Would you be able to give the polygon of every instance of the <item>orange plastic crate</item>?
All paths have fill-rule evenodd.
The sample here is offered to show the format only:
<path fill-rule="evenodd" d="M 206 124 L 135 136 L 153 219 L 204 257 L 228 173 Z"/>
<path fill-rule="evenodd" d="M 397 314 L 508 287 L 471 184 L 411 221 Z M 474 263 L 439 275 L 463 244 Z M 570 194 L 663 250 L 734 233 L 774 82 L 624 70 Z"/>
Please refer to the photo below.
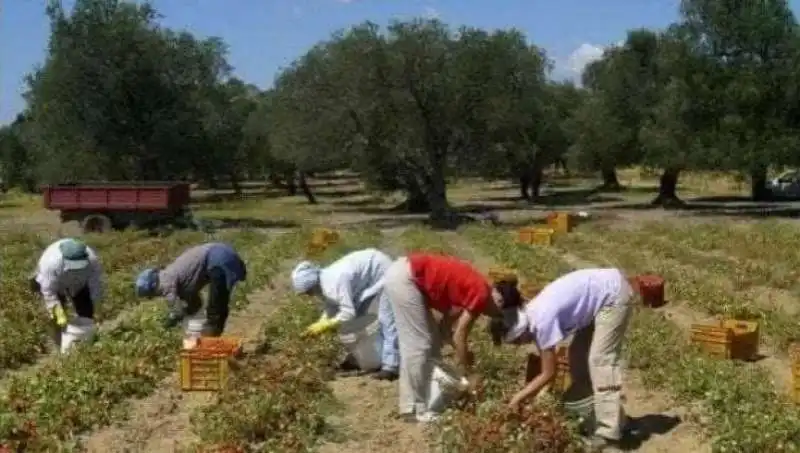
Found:
<path fill-rule="evenodd" d="M 548 214 L 547 219 L 547 223 L 549 227 L 553 229 L 557 233 L 569 233 L 572 228 L 572 220 L 568 212 L 556 212 Z"/>
<path fill-rule="evenodd" d="M 313 230 L 310 243 L 313 245 L 326 247 L 332 244 L 337 242 L 339 239 L 339 233 L 334 230 L 323 228 Z"/>
<path fill-rule="evenodd" d="M 227 385 L 230 369 L 230 361 L 234 358 L 240 356 L 242 352 L 242 342 L 239 338 L 229 337 L 201 337 L 195 348 L 181 351 L 179 360 L 181 387 L 182 391 L 219 391 Z"/>

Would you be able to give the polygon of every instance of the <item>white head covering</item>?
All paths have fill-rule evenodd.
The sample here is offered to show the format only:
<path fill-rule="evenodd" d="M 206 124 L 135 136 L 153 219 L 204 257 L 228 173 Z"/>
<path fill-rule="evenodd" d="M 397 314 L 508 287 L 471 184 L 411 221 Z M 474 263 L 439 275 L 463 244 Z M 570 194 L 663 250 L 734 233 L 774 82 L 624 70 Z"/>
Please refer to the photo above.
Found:
<path fill-rule="evenodd" d="M 306 293 L 319 284 L 320 267 L 309 261 L 303 261 L 294 268 L 291 274 L 292 285 L 296 293 Z"/>
<path fill-rule="evenodd" d="M 509 320 L 509 324 L 514 323 L 510 327 L 504 338 L 505 343 L 511 343 L 517 339 L 529 329 L 529 322 L 524 310 L 525 309 L 517 310 L 516 317 L 512 312 L 511 316 L 506 316 L 506 319 Z"/>

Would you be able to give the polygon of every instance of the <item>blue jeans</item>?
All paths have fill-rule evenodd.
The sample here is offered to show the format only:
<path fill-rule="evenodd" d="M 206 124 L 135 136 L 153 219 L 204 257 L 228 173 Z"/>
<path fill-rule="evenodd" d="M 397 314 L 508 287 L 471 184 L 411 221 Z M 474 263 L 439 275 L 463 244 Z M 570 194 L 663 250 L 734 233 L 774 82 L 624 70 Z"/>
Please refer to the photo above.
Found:
<path fill-rule="evenodd" d="M 380 329 L 378 337 L 378 347 L 381 352 L 382 364 L 382 370 L 394 372 L 398 372 L 400 360 L 398 337 L 394 314 L 387 294 L 384 290 L 379 297 L 379 307 L 378 318 L 380 325 Z"/>
<path fill-rule="evenodd" d="M 388 297 L 384 291 L 377 295 L 377 296 L 362 303 L 356 307 L 356 316 L 361 316 L 367 313 L 374 313 L 370 306 L 374 303 L 378 303 L 378 319 L 380 326 L 377 338 L 377 350 L 380 352 L 382 364 L 381 369 L 388 371 L 397 372 L 399 368 L 399 343 L 394 314 Z M 333 314 L 327 313 L 330 317 Z"/>

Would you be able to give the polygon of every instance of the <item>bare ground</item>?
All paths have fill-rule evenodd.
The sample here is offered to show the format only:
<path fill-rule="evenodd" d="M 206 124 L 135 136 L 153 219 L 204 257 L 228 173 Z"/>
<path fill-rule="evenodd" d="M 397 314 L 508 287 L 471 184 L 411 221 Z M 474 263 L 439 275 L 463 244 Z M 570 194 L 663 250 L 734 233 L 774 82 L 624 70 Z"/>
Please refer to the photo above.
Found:
<path fill-rule="evenodd" d="M 143 399 L 133 402 L 130 419 L 117 426 L 107 427 L 88 435 L 85 441 L 86 450 L 91 453 L 131 453 L 136 452 L 159 453 L 172 453 L 191 444 L 198 439 L 191 429 L 190 416 L 195 409 L 213 402 L 214 395 L 209 392 L 181 392 L 179 385 L 178 373 L 174 373 L 161 383 L 157 391 Z M 245 350 L 251 348 L 258 340 L 263 322 L 280 306 L 282 298 L 279 296 L 286 291 L 286 281 L 278 279 L 276 288 L 265 288 L 248 296 L 249 302 L 247 306 L 231 314 L 226 329 L 226 335 L 239 336 L 245 340 Z"/>

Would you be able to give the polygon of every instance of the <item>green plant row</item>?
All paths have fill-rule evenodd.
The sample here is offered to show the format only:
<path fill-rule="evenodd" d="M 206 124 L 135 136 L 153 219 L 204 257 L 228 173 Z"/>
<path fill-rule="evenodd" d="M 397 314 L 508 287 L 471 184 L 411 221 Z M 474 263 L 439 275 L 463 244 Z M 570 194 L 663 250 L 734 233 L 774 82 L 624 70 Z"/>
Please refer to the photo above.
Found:
<path fill-rule="evenodd" d="M 124 298 L 128 306 L 135 307 L 127 318 L 111 331 L 102 335 L 93 345 L 80 345 L 74 353 L 44 365 L 31 373 L 13 377 L 8 385 L 7 393 L 0 398 L 0 443 L 15 445 L 26 443 L 26 452 L 47 452 L 77 449 L 76 435 L 84 431 L 106 425 L 115 420 L 125 418 L 130 398 L 145 396 L 152 392 L 167 374 L 175 371 L 177 363 L 175 356 L 180 347 L 180 333 L 176 330 L 164 331 L 160 321 L 164 311 L 162 300 L 144 303 L 135 300 L 131 290 L 116 296 Z M 308 236 L 306 231 L 283 234 L 269 241 L 264 234 L 251 232 L 240 233 L 227 239 L 241 252 L 248 265 L 248 278 L 234 293 L 235 299 L 244 299 L 247 293 L 263 286 L 277 272 L 279 263 L 297 253 Z"/>
<path fill-rule="evenodd" d="M 21 232 L 4 236 L 0 244 L 2 256 L 0 263 L 0 285 L 3 289 L 4 297 L 0 313 L 0 329 L 4 334 L 0 341 L 0 370 L 9 370 L 34 361 L 44 352 L 52 348 L 48 333 L 49 318 L 42 308 L 40 297 L 30 291 L 28 280 L 41 253 L 55 238 L 48 235 Z M 106 280 L 106 297 L 97 308 L 96 319 L 101 322 L 115 316 L 129 307 L 125 294 L 130 292 L 130 284 L 133 274 L 140 266 L 161 262 L 166 258 L 179 252 L 181 248 L 203 239 L 204 235 L 187 233 L 178 235 L 171 239 L 151 238 L 141 233 L 123 233 L 91 236 L 87 241 L 95 248 L 105 268 Z"/>
<path fill-rule="evenodd" d="M 430 440 L 440 453 L 458 453 L 466 451 L 479 451 L 487 453 L 526 453 L 533 451 L 544 453 L 564 453 L 576 451 L 578 446 L 574 428 L 559 411 L 551 405 L 543 405 L 519 415 L 510 414 L 506 407 L 512 393 L 518 390 L 525 373 L 525 357 L 517 348 L 493 346 L 483 320 L 474 327 L 470 340 L 470 346 L 475 355 L 475 369 L 481 378 L 481 383 L 474 396 L 452 410 L 448 411 L 435 429 L 430 431 Z M 404 249 L 441 253 L 468 258 L 454 248 L 450 240 L 428 229 L 417 228 L 408 230 L 399 238 Z M 462 232 L 470 239 L 489 230 L 470 227 Z M 508 266 L 509 262 L 497 259 Z"/>
<path fill-rule="evenodd" d="M 685 260 L 693 265 L 719 273 L 724 273 L 738 288 L 756 285 L 767 285 L 776 288 L 798 291 L 798 279 L 800 272 L 793 242 L 797 244 L 796 238 L 792 241 L 786 232 L 786 226 L 772 222 L 759 223 L 742 231 L 728 224 L 705 224 L 688 226 L 673 224 L 666 225 L 662 222 L 655 222 L 642 225 L 642 230 L 652 237 L 662 251 L 669 248 L 686 256 Z M 792 225 L 792 232 L 796 237 L 796 231 Z"/>
<path fill-rule="evenodd" d="M 575 232 L 563 238 L 559 245 L 564 250 L 578 250 L 589 259 L 610 262 L 631 272 L 651 272 L 663 276 L 667 282 L 668 298 L 685 301 L 692 307 L 703 311 L 713 316 L 757 320 L 765 336 L 773 341 L 778 348 L 785 348 L 796 338 L 800 338 L 800 314 L 791 314 L 781 309 L 762 306 L 749 300 L 744 293 L 737 292 L 725 283 L 724 277 L 700 271 L 679 261 L 680 257 L 669 258 L 667 250 L 652 250 L 652 241 L 646 234 L 626 231 L 606 231 L 601 234 L 594 234 Z"/>
<path fill-rule="evenodd" d="M 220 393 L 215 402 L 199 409 L 192 416 L 192 428 L 201 441 L 201 446 L 193 446 L 190 451 L 220 451 L 226 447 L 236 451 L 277 451 L 289 453 L 310 451 L 330 429 L 325 420 L 335 402 L 328 383 L 341 348 L 335 336 L 320 337 L 311 341 L 301 336 L 308 325 L 320 317 L 320 302 L 288 293 L 283 295 L 288 300 L 265 322 L 263 343 L 234 370 L 228 389 Z M 382 240 L 378 230 L 360 230 L 343 234 L 340 241 L 326 250 L 318 260 L 321 264 L 328 264 L 349 252 L 368 247 L 377 247 Z"/>
<path fill-rule="evenodd" d="M 631 367 L 639 370 L 648 388 L 664 388 L 681 401 L 687 403 L 700 403 L 707 420 L 704 427 L 711 439 L 714 453 L 789 452 L 800 451 L 800 410 L 786 403 L 775 391 L 767 374 L 756 367 L 742 367 L 731 361 L 720 361 L 709 358 L 690 344 L 679 328 L 660 313 L 649 309 L 638 309 L 628 330 L 627 351 Z M 558 274 L 568 267 L 554 249 L 511 244 L 492 243 L 489 239 L 476 241 L 476 245 L 485 244 L 488 251 L 514 247 L 521 250 L 520 255 L 529 254 L 532 260 L 539 259 L 551 267 L 551 273 Z M 643 245 L 632 242 L 627 246 L 641 253 Z M 571 251 L 585 257 L 582 249 L 575 248 Z M 598 239 L 586 240 L 587 244 L 598 244 Z M 487 232 L 474 236 L 480 238 L 492 234 Z M 619 243 L 613 250 L 618 251 L 622 247 Z M 580 233 L 571 233 L 570 238 Z M 611 253 L 609 247 L 604 253 Z M 504 237 L 502 241 L 511 241 Z"/>

